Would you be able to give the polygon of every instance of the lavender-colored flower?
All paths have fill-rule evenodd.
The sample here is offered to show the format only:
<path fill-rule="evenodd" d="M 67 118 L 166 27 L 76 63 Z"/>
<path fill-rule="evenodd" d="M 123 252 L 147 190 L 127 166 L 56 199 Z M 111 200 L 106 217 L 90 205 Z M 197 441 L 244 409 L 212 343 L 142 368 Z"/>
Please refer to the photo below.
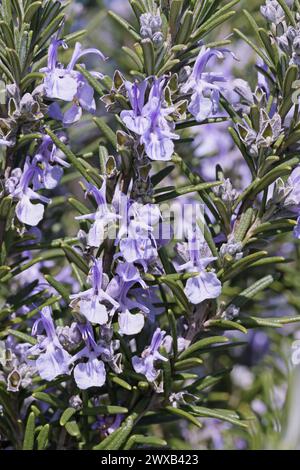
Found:
<path fill-rule="evenodd" d="M 215 273 L 206 271 L 207 266 L 217 258 L 211 256 L 212 254 L 199 228 L 194 226 L 187 234 L 188 244 L 178 245 L 177 250 L 179 253 L 187 262 L 178 268 L 179 271 L 185 270 L 188 272 L 198 272 L 199 274 L 188 279 L 184 290 L 187 297 L 192 304 L 199 304 L 205 300 L 219 297 L 222 289 L 222 285 Z"/>
<path fill-rule="evenodd" d="M 223 52 L 220 50 L 207 48 L 203 46 L 200 51 L 191 74 L 185 84 L 181 87 L 182 93 L 192 93 L 191 100 L 188 109 L 195 119 L 200 122 L 216 114 L 219 110 L 219 104 L 221 89 L 220 83 L 225 82 L 225 78 L 220 74 L 205 72 L 206 67 L 209 61 L 215 56 L 220 59 L 224 58 Z"/>
<path fill-rule="evenodd" d="M 132 296 L 141 304 L 143 305 L 144 309 L 145 314 L 146 312 L 147 320 L 152 323 L 155 323 L 156 317 L 160 315 L 165 312 L 165 308 L 161 302 L 161 300 L 159 297 L 159 288 L 156 286 L 150 286 L 146 288 L 148 289 L 142 288 L 136 288 L 134 287 L 131 291 Z"/>
<path fill-rule="evenodd" d="M 67 168 L 70 167 L 69 163 L 65 162 L 63 158 L 64 154 L 56 147 L 49 136 L 45 135 L 42 139 L 42 142 L 37 151 L 35 155 L 34 159 L 39 165 L 42 171 L 38 173 L 34 182 L 36 190 L 40 185 L 40 188 L 52 189 L 56 187 L 60 181 L 60 180 L 63 175 L 63 168 Z M 63 134 L 59 136 L 61 141 L 65 141 L 65 135 Z"/>
<path fill-rule="evenodd" d="M 160 45 L 164 38 L 162 31 L 161 33 L 162 25 L 162 20 L 159 11 L 155 14 L 148 12 L 141 15 L 140 18 L 140 33 L 143 38 L 148 38 L 153 41 L 155 45 Z"/>
<path fill-rule="evenodd" d="M 72 352 L 73 350 L 77 348 L 81 341 L 81 335 L 76 322 L 72 322 L 71 326 L 59 326 L 56 328 L 56 332 L 59 340 L 61 344 L 68 352 Z"/>
<path fill-rule="evenodd" d="M 81 314 L 90 322 L 102 325 L 108 323 L 110 310 L 113 312 L 117 309 L 119 305 L 104 289 L 108 282 L 106 275 L 103 273 L 102 264 L 102 259 L 95 259 L 89 273 L 88 280 L 91 286 L 91 288 L 85 291 L 69 296 L 72 300 L 71 305 L 72 307 L 76 306 L 79 300 L 79 309 Z M 107 305 L 111 306 L 108 309 Z"/>
<path fill-rule="evenodd" d="M 38 343 L 28 350 L 28 356 L 33 355 L 38 355 L 37 359 L 33 361 L 34 366 L 36 367 L 42 379 L 49 381 L 54 380 L 57 376 L 70 373 L 69 368 L 69 364 L 71 357 L 69 353 L 65 351 L 58 339 L 51 313 L 51 309 L 48 307 L 44 307 L 41 312 L 41 318 L 36 321 L 32 330 L 32 335 L 38 335 Z M 40 325 L 42 325 L 41 330 L 45 332 L 46 336 L 37 334 L 39 333 Z M 31 360 L 28 360 L 30 365 Z"/>
<path fill-rule="evenodd" d="M 147 204 L 143 205 L 138 203 L 132 203 L 128 211 L 128 220 L 121 227 L 118 235 L 120 252 L 117 256 L 122 255 L 125 260 L 130 263 L 134 263 L 135 262 L 141 264 L 146 271 L 148 263 L 157 257 L 157 244 L 153 232 L 159 222 L 161 215 L 159 208 L 152 204 Z"/>
<path fill-rule="evenodd" d="M 82 362 L 76 365 L 74 369 L 74 378 L 78 387 L 83 390 L 92 387 L 101 387 L 104 385 L 106 376 L 105 371 L 105 367 L 103 362 L 98 360 L 96 357 L 91 357 L 88 361 L 84 363 Z"/>
<path fill-rule="evenodd" d="M 139 333 L 144 326 L 144 315 L 140 313 L 131 314 L 130 309 L 138 309 L 148 314 L 149 310 L 144 305 L 129 297 L 130 289 L 135 285 L 139 284 L 146 290 L 147 286 L 141 277 L 138 269 L 133 264 L 124 262 L 126 263 L 119 263 L 116 270 L 116 275 L 110 282 L 107 289 L 108 294 L 118 301 L 119 320 L 120 333 L 126 335 L 135 335 Z"/>
<path fill-rule="evenodd" d="M 243 246 L 241 242 L 237 242 L 235 241 L 233 236 L 229 236 L 227 243 L 222 244 L 221 248 L 220 249 L 220 255 L 222 259 L 226 256 L 228 256 L 235 260 L 240 260 L 243 256 Z"/>
<path fill-rule="evenodd" d="M 159 353 L 159 349 L 162 345 L 166 332 L 161 330 L 160 328 L 157 328 L 153 335 L 150 346 L 143 351 L 141 357 L 135 356 L 132 359 L 133 368 L 136 372 L 146 376 L 147 380 L 150 382 L 154 382 L 159 375 L 159 371 L 155 367 L 155 361 L 167 361 L 167 358 Z"/>
<path fill-rule="evenodd" d="M 38 166 L 36 161 L 34 159 L 30 163 L 30 158 L 27 157 L 24 165 L 24 169 L 19 181 L 14 188 L 11 181 L 8 187 L 11 187 L 11 195 L 15 198 L 19 200 L 16 207 L 16 214 L 19 220 L 23 223 L 32 226 L 36 226 L 42 220 L 44 212 L 44 208 L 43 204 L 33 204 L 30 200 L 39 200 L 47 204 L 51 202 L 51 200 L 37 193 L 32 189 L 29 186 L 34 183 L 41 173 L 42 171 Z M 15 173 L 12 177 L 15 178 Z"/>
<path fill-rule="evenodd" d="M 117 414 L 116 416 L 99 416 L 96 422 L 92 425 L 92 429 L 96 429 L 100 431 L 102 436 L 106 437 L 111 434 L 116 430 L 119 429 L 120 426 L 124 418 L 125 417 L 121 414 Z"/>
<path fill-rule="evenodd" d="M 285 15 L 284 11 L 277 1 L 275 0 L 266 0 L 266 4 L 265 5 L 260 7 L 260 10 L 263 16 L 270 22 L 276 24 L 276 25 L 280 23 L 285 19 Z"/>
<path fill-rule="evenodd" d="M 47 98 L 52 99 L 56 99 L 72 103 L 71 107 L 63 114 L 58 104 L 54 102 L 49 108 L 49 114 L 51 118 L 62 120 L 65 126 L 70 125 L 78 121 L 81 117 L 83 108 L 89 112 L 94 112 L 96 108 L 93 89 L 82 74 L 74 69 L 75 65 L 81 57 L 90 54 L 95 54 L 105 61 L 105 56 L 97 49 L 82 49 L 81 44 L 77 42 L 70 62 L 66 68 L 58 63 L 58 49 L 60 46 L 67 47 L 64 41 L 53 38 L 50 45 L 48 53 L 48 63 L 46 68 L 41 69 L 45 74 L 43 85 L 43 91 Z M 99 76 L 96 72 L 89 72 L 94 75 Z"/>
<path fill-rule="evenodd" d="M 135 83 L 125 82 L 125 86 L 127 91 L 132 108 L 132 111 L 121 111 L 121 118 L 128 129 L 140 136 L 140 143 L 144 145 L 145 151 L 148 157 L 152 160 L 161 160 L 165 161 L 170 160 L 174 151 L 174 145 L 173 140 L 179 139 L 178 135 L 174 133 L 175 124 L 166 118 L 174 112 L 174 108 L 170 106 L 166 106 L 164 102 L 164 91 L 165 79 L 161 78 L 160 79 L 154 78 L 147 103 L 145 105 L 145 95 L 148 79 L 139 84 Z"/>
<path fill-rule="evenodd" d="M 75 381 L 78 387 L 83 390 L 93 387 L 101 387 L 104 385 L 106 378 L 106 370 L 103 361 L 98 359 L 98 356 L 103 352 L 103 348 L 96 343 L 90 323 L 86 323 L 85 325 L 79 323 L 78 328 L 80 329 L 82 337 L 86 346 L 70 359 L 70 364 L 75 363 L 78 359 L 87 358 L 87 362 L 80 362 L 75 365 L 73 372 Z"/>
<path fill-rule="evenodd" d="M 114 222 L 121 217 L 113 211 L 114 207 L 109 208 L 107 204 L 106 197 L 106 181 L 107 180 L 103 179 L 101 189 L 97 189 L 95 186 L 88 184 L 87 187 L 87 193 L 93 196 L 98 207 L 95 213 L 86 214 L 81 216 L 76 217 L 76 220 L 92 220 L 93 222 L 88 234 L 87 238 L 87 242 L 88 246 L 95 247 L 100 247 L 105 237 L 105 231 L 110 224 Z"/>

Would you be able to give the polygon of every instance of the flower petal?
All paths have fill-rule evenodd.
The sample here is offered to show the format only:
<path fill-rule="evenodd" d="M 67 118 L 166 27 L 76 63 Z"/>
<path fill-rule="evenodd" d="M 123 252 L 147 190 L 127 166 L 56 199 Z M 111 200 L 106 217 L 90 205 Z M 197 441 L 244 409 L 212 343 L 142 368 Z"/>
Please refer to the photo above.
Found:
<path fill-rule="evenodd" d="M 91 358 L 88 362 L 84 363 L 80 363 L 75 366 L 74 371 L 74 378 L 76 383 L 79 388 L 83 390 L 87 389 L 91 387 L 101 387 L 104 385 L 106 378 L 106 373 L 104 363 L 96 358 Z"/>
<path fill-rule="evenodd" d="M 119 321 L 120 333 L 126 335 L 135 335 L 137 334 L 143 329 L 145 320 L 143 315 L 138 313 L 139 314 L 132 314 L 128 311 L 119 314 Z"/>
<path fill-rule="evenodd" d="M 24 195 L 23 196 L 16 206 L 16 214 L 19 220 L 23 223 L 32 226 L 36 226 L 42 220 L 44 212 L 44 207 L 41 203 L 36 204 L 32 204 L 28 196 Z"/>

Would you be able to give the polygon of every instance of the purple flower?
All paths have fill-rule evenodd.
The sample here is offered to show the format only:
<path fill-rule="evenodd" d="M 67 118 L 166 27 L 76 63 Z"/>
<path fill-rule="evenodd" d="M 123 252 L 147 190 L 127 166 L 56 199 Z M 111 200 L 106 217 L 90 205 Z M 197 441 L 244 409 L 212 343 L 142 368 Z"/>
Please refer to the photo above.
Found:
<path fill-rule="evenodd" d="M 92 425 L 92 429 L 99 429 L 104 438 L 105 437 L 111 434 L 120 427 L 121 424 L 124 418 L 125 417 L 121 414 L 117 414 L 116 416 L 104 416 L 98 417 L 97 421 Z"/>
<path fill-rule="evenodd" d="M 122 111 L 121 118 L 128 129 L 140 136 L 140 143 L 144 145 L 145 151 L 148 157 L 153 160 L 161 160 L 165 161 L 170 160 L 174 151 L 174 145 L 173 140 L 179 139 L 178 135 L 174 133 L 175 124 L 166 118 L 174 112 L 174 108 L 164 104 L 164 90 L 165 80 L 161 78 L 160 79 L 154 78 L 147 103 L 145 105 L 145 95 L 148 79 L 139 84 L 135 83 L 125 82 L 125 85 L 133 111 Z"/>
<path fill-rule="evenodd" d="M 160 328 L 157 328 L 153 335 L 150 346 L 143 351 L 141 357 L 135 356 L 132 358 L 132 362 L 135 372 L 145 375 L 149 382 L 154 382 L 159 375 L 159 371 L 155 367 L 155 361 L 167 361 L 168 359 L 159 353 L 159 349 L 163 342 L 166 332 L 161 330 Z"/>
<path fill-rule="evenodd" d="M 67 168 L 71 166 L 63 159 L 64 155 L 54 144 L 49 136 L 45 135 L 42 139 L 42 142 L 38 149 L 34 159 L 38 164 L 42 171 L 40 171 L 34 181 L 36 190 L 40 186 L 41 188 L 52 189 L 56 187 L 60 181 L 60 180 L 63 175 L 63 167 Z M 64 140 L 66 136 L 61 135 L 59 140 Z"/>
<path fill-rule="evenodd" d="M 192 72 L 186 83 L 182 87 L 182 92 L 187 93 L 192 92 L 191 100 L 188 109 L 195 119 L 200 122 L 216 114 L 219 110 L 219 102 L 221 89 L 220 84 L 221 82 L 225 82 L 225 78 L 220 74 L 204 72 L 206 67 L 211 58 L 215 56 L 220 59 L 225 58 L 221 50 L 211 49 L 207 49 L 204 45 L 200 51 Z"/>
<path fill-rule="evenodd" d="M 43 204 L 33 204 L 30 200 L 39 200 L 47 204 L 51 202 L 51 200 L 37 193 L 28 186 L 35 183 L 43 171 L 39 168 L 35 159 L 30 162 L 30 158 L 27 156 L 24 166 L 23 172 L 18 183 L 12 190 L 11 195 L 15 198 L 19 200 L 16 207 L 16 214 L 19 220 L 23 223 L 32 226 L 36 226 L 42 220 L 44 212 L 44 208 Z"/>
<path fill-rule="evenodd" d="M 98 207 L 95 213 L 86 214 L 81 216 L 76 217 L 76 220 L 92 220 L 93 222 L 88 234 L 87 239 L 87 244 L 92 247 L 100 247 L 105 237 L 105 231 L 109 224 L 116 221 L 120 217 L 112 209 L 108 207 L 106 200 L 106 182 L 103 178 L 103 182 L 100 190 L 95 187 L 91 185 L 87 185 L 87 194 L 92 195 L 96 202 Z"/>
<path fill-rule="evenodd" d="M 154 228 L 158 223 L 161 217 L 160 211 L 158 207 L 152 204 L 143 205 L 138 203 L 132 203 L 128 212 L 128 224 L 125 231 L 124 224 L 120 229 L 118 237 L 120 240 L 119 244 L 120 252 L 117 256 L 122 255 L 125 260 L 130 263 L 136 262 L 141 264 L 146 271 L 147 265 L 158 256 L 157 251 L 157 244 L 153 234 Z"/>
<path fill-rule="evenodd" d="M 130 309 L 138 309 L 146 313 L 150 312 L 144 305 L 129 297 L 129 291 L 134 285 L 139 284 L 146 290 L 147 286 L 141 278 L 139 271 L 132 263 L 119 263 L 116 270 L 116 275 L 110 282 L 107 289 L 108 294 L 118 301 L 119 320 L 120 333 L 126 335 L 134 335 L 139 333 L 144 326 L 144 318 L 143 314 L 139 313 L 134 314 L 130 313 Z"/>
<path fill-rule="evenodd" d="M 157 317 L 165 312 L 165 308 L 161 302 L 161 300 L 159 297 L 159 288 L 156 286 L 151 286 L 146 289 L 142 288 L 132 288 L 131 293 L 136 300 L 143 305 L 144 309 L 142 310 L 147 314 L 147 318 L 151 323 L 155 323 Z"/>
<path fill-rule="evenodd" d="M 54 38 L 51 42 L 48 53 L 48 63 L 46 68 L 40 70 L 45 73 L 43 85 L 43 90 L 47 98 L 60 100 L 72 103 L 71 106 L 63 115 L 58 104 L 54 102 L 49 108 L 49 114 L 51 118 L 62 120 L 65 126 L 70 125 L 79 120 L 82 114 L 82 109 L 86 110 L 89 112 L 94 112 L 96 108 L 93 89 L 82 74 L 74 69 L 76 62 L 82 57 L 89 54 L 95 54 L 105 61 L 105 56 L 97 49 L 82 49 L 81 44 L 77 42 L 70 62 L 66 68 L 57 62 L 59 46 L 67 47 L 64 41 Z M 96 76 L 100 76 L 95 72 L 89 72 Z"/>
<path fill-rule="evenodd" d="M 97 345 L 95 341 L 93 331 L 90 324 L 88 323 L 84 325 L 79 324 L 78 327 L 85 342 L 86 346 L 71 359 L 70 364 L 84 357 L 88 359 L 87 362 L 81 362 L 75 365 L 73 372 L 75 381 L 78 387 L 83 390 L 93 387 L 101 387 L 104 385 L 106 378 L 106 370 L 103 361 L 99 360 L 98 357 L 103 351 L 102 347 Z"/>
<path fill-rule="evenodd" d="M 80 313 L 89 321 L 93 323 L 103 325 L 107 323 L 109 319 L 109 308 L 104 304 L 109 304 L 113 314 L 119 305 L 104 289 L 108 282 L 107 277 L 103 274 L 102 263 L 102 259 L 95 259 L 90 271 L 88 278 L 88 281 L 92 287 L 86 291 L 71 295 L 70 298 L 73 299 L 71 306 L 75 306 L 79 300 Z"/>
<path fill-rule="evenodd" d="M 51 309 L 48 307 L 44 307 L 41 312 L 41 318 L 36 321 L 32 330 L 32 335 L 37 335 L 41 324 L 42 324 L 42 331 L 44 331 L 47 336 L 38 336 L 38 344 L 28 350 L 28 355 L 38 355 L 37 359 L 33 361 L 42 379 L 49 381 L 54 380 L 57 376 L 70 373 L 69 368 L 69 364 L 71 357 L 69 353 L 62 347 L 57 336 L 51 313 Z"/>
<path fill-rule="evenodd" d="M 95 357 L 91 357 L 88 361 L 84 363 L 82 362 L 76 365 L 74 369 L 74 378 L 76 383 L 79 388 L 84 390 L 93 386 L 100 387 L 104 386 L 106 376 L 105 367 L 103 362 L 99 360 Z"/>
<path fill-rule="evenodd" d="M 213 299 L 219 297 L 221 293 L 222 285 L 215 273 L 206 271 L 207 266 L 217 258 L 211 257 L 211 252 L 200 231 L 197 227 L 188 231 L 188 243 L 182 246 L 178 245 L 178 250 L 181 256 L 187 260 L 185 264 L 180 266 L 179 270 L 185 270 L 188 272 L 198 272 L 199 274 L 187 280 L 186 285 L 184 290 L 187 297 L 191 303 L 196 305 L 208 299 Z"/>
<path fill-rule="evenodd" d="M 279 24 L 285 19 L 285 15 L 284 11 L 277 1 L 275 0 L 266 0 L 266 4 L 265 5 L 260 7 L 261 14 L 270 22 L 274 23 L 275 25 Z M 285 2 L 288 3 L 288 0 Z"/>

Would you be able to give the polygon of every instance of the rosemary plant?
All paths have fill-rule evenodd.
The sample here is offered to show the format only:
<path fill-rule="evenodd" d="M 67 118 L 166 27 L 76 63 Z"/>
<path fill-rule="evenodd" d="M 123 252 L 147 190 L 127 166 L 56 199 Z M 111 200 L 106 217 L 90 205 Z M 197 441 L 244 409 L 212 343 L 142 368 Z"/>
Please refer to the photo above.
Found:
<path fill-rule="evenodd" d="M 217 427 L 220 422 L 236 429 L 244 439 L 253 433 L 253 415 L 221 389 L 232 379 L 231 368 L 240 361 L 236 353 L 254 329 L 274 329 L 270 341 L 279 342 L 279 328 L 300 321 L 293 309 L 286 315 L 264 308 L 265 300 L 290 289 L 290 303 L 300 309 L 291 288 L 293 269 L 285 250 L 286 233 L 300 239 L 299 98 L 300 80 L 300 5 L 298 1 L 268 0 L 259 4 L 260 14 L 239 9 L 239 0 L 129 0 L 132 14 L 128 21 L 113 11 L 101 10 L 99 20 L 109 21 L 109 31 L 122 31 L 122 54 L 117 50 L 115 65 L 112 46 L 92 47 L 93 34 L 89 34 L 87 48 L 80 43 L 86 32 L 72 26 L 74 3 L 49 0 L 2 0 L 0 8 L 0 72 L 1 76 L 0 135 L 1 167 L 0 235 L 0 324 L 0 447 L 20 449 L 81 449 L 184 448 L 188 443 L 172 424 L 177 422 L 186 430 L 200 428 L 209 421 Z M 241 71 L 242 46 L 253 59 L 248 82 L 231 72 L 234 67 Z M 208 138 L 208 155 L 217 147 L 217 156 L 199 159 L 204 138 Z M 232 46 L 232 33 L 240 40 L 238 49 Z M 228 166 L 239 177 L 229 177 Z"/>

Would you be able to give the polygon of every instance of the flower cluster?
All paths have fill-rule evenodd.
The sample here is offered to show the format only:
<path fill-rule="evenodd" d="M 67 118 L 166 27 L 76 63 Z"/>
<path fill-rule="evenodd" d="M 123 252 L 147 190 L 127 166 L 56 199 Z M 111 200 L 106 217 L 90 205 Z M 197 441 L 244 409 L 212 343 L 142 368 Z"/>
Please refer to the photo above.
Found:
<path fill-rule="evenodd" d="M 290 261 L 300 236 L 300 141 L 298 85 L 300 58 L 300 2 L 268 0 L 259 7 L 264 28 L 256 25 L 255 15 L 246 14 L 253 32 L 249 38 L 235 27 L 239 41 L 231 45 L 232 36 L 223 39 L 220 24 L 231 18 L 233 2 L 170 1 L 138 0 L 130 3 L 137 20 L 133 26 L 113 12 L 108 15 L 133 38 L 111 61 L 97 48 L 84 48 L 77 40 L 83 33 L 75 32 L 85 8 L 67 10 L 64 17 L 64 2 L 20 0 L 20 6 L 0 4 L 0 70 L 5 92 L 0 111 L 1 183 L 0 194 L 0 318 L 2 323 L 0 347 L 0 416 L 0 448 L 3 436 L 17 448 L 39 448 L 129 449 L 133 446 L 175 446 L 180 438 L 191 439 L 189 425 L 201 426 L 202 417 L 223 420 L 222 426 L 204 419 L 204 430 L 192 438 L 223 447 L 223 434 L 229 433 L 235 446 L 245 448 L 251 440 L 246 435 L 248 421 L 227 407 L 236 404 L 260 416 L 264 426 L 269 418 L 262 400 L 269 385 L 263 373 L 257 382 L 250 365 L 258 366 L 270 349 L 267 334 L 248 331 L 254 328 L 273 328 L 298 322 L 297 278 Z M 105 23 L 98 33 L 105 52 L 113 52 L 119 37 Z M 290 325 L 282 337 L 274 335 L 270 340 L 288 343 L 293 332 Z M 167 441 L 152 435 L 152 425 L 160 426 Z M 284 376 L 282 360 L 276 359 L 274 369 Z M 164 424 L 179 418 L 183 423 L 171 429 Z M 233 426 L 241 427 L 241 437 L 234 439 Z M 214 401 L 225 401 L 224 408 L 214 408 Z M 219 388 L 215 397 L 209 390 L 217 382 Z M 255 73 L 248 77 L 249 62 Z M 120 70 L 112 70 L 118 61 Z"/>

